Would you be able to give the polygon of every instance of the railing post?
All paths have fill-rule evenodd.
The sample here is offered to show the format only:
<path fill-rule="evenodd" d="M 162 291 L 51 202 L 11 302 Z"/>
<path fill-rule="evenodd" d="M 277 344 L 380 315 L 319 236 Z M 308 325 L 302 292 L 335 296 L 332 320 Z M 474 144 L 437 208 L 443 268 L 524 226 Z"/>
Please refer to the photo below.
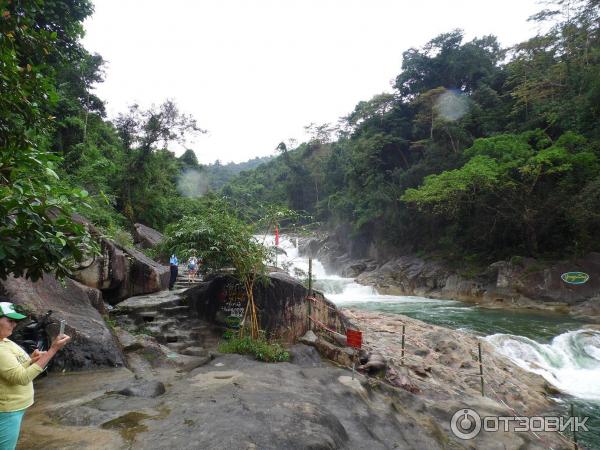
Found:
<path fill-rule="evenodd" d="M 312 297 L 312 258 L 309 258 L 308 280 L 308 295 Z"/>
<path fill-rule="evenodd" d="M 574 418 L 575 417 L 574 410 L 574 406 L 571 402 L 570 409 L 571 417 L 573 420 L 573 434 L 574 450 L 576 450 L 579 448 L 578 445 L 577 441 L 576 428 L 575 426 L 576 422 Z"/>
<path fill-rule="evenodd" d="M 482 343 L 478 342 L 479 366 L 480 372 L 481 390 L 482 397 L 483 396 L 485 396 L 484 389 L 483 367 L 482 358 L 482 351 L 481 344 Z"/>
<path fill-rule="evenodd" d="M 404 365 L 405 347 L 405 326 L 403 323 L 402 327 L 402 331 L 401 350 L 401 365 Z"/>

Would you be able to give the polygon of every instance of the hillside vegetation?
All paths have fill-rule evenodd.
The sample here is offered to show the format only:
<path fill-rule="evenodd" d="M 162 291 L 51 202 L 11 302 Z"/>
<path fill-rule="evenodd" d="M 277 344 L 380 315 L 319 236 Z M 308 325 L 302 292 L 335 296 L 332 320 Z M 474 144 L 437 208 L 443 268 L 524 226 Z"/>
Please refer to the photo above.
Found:
<path fill-rule="evenodd" d="M 94 11 L 90 0 L 41 0 L 33 2 L 0 1 L 0 279 L 11 273 L 36 278 L 49 271 L 61 276 L 98 249 L 83 226 L 72 219 L 75 211 L 89 218 L 105 234 L 127 243 L 130 226 L 137 221 L 161 230 L 185 217 L 204 217 L 221 195 L 244 220 L 254 221 L 279 207 L 308 212 L 315 221 L 348 228 L 351 236 L 393 251 L 436 251 L 450 257 L 489 258 L 510 255 L 564 255 L 600 249 L 600 17 L 598 0 L 557 2 L 531 19 L 547 24 L 547 32 L 509 49 L 502 49 L 493 35 L 465 41 L 461 30 L 442 34 L 420 48 L 404 51 L 402 71 L 395 80 L 394 92 L 381 94 L 361 103 L 336 126 L 311 126 L 312 139 L 298 146 L 278 144 L 279 157 L 239 164 L 201 166 L 192 149 L 177 158 L 172 144 L 185 145 L 188 137 L 206 131 L 170 99 L 147 109 L 135 105 L 108 121 L 103 100 L 94 93 L 93 86 L 102 81 L 104 59 L 82 47 L 83 22 Z"/>
<path fill-rule="evenodd" d="M 383 93 L 361 103 L 335 127 L 326 124 L 312 127 L 313 139 L 292 149 L 284 143 L 279 144 L 280 157 L 251 172 L 243 173 L 223 188 L 223 194 L 252 214 L 259 214 L 257 205 L 276 202 L 307 213 L 332 228 L 341 227 L 355 238 L 389 251 L 437 252 L 443 256 L 486 260 L 513 255 L 555 257 L 600 249 L 600 3 L 596 0 L 563 3 L 557 2 L 530 19 L 543 24 L 548 31 L 508 49 L 501 48 L 495 36 L 485 36 L 466 42 L 460 29 L 436 37 L 421 47 L 404 51 L 402 71 L 395 80 L 393 93 Z"/>

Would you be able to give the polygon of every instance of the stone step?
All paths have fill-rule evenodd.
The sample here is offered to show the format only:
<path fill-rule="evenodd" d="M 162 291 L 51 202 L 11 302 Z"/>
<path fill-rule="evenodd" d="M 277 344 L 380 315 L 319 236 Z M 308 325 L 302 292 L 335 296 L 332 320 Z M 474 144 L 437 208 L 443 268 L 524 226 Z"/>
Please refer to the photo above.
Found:
<path fill-rule="evenodd" d="M 191 338 L 190 334 L 184 331 L 178 330 L 176 331 L 170 331 L 161 333 L 156 335 L 157 341 L 163 343 L 170 343 L 186 341 L 193 341 L 193 338 Z"/>
<path fill-rule="evenodd" d="M 177 314 L 185 313 L 185 314 L 189 313 L 189 306 L 185 305 L 182 305 L 178 306 L 164 307 L 159 311 L 164 314 L 168 316 L 179 315 Z"/>
<path fill-rule="evenodd" d="M 201 331 L 190 331 L 190 338 L 195 339 L 204 339 L 212 337 L 216 337 L 212 331 L 208 330 L 203 330 Z"/>
<path fill-rule="evenodd" d="M 136 313 L 137 317 L 141 318 L 144 322 L 153 322 L 156 318 L 156 317 L 159 313 L 155 310 L 149 310 L 147 311 L 140 311 Z"/>
<path fill-rule="evenodd" d="M 199 356 L 199 357 L 208 355 L 208 351 L 203 347 L 195 346 L 189 346 L 191 347 L 187 347 L 181 351 L 182 354 L 192 356 Z"/>
<path fill-rule="evenodd" d="M 198 285 L 197 283 L 175 283 L 174 285 L 174 289 L 180 290 L 181 289 L 186 289 L 186 290 L 194 287 Z"/>
<path fill-rule="evenodd" d="M 162 320 L 157 320 L 148 324 L 145 328 L 155 334 L 161 334 L 166 332 L 177 326 L 177 322 L 172 320 L 160 319 Z"/>
<path fill-rule="evenodd" d="M 157 293 L 143 296 L 132 297 L 120 303 L 113 309 L 112 313 L 117 314 L 138 314 L 145 311 L 155 311 L 163 307 L 181 306 L 183 300 L 179 295 L 170 291 L 162 291 Z"/>
<path fill-rule="evenodd" d="M 182 353 L 185 349 L 189 348 L 193 343 L 192 341 L 186 342 L 188 341 L 181 341 L 177 342 L 167 343 L 166 346 L 172 350 L 178 353 Z"/>

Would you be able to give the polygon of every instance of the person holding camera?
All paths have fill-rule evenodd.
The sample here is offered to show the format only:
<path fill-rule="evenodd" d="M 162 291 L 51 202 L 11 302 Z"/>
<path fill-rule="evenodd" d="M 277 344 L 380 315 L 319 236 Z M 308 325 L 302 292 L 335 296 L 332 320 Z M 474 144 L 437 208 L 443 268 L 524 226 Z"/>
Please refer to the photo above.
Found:
<path fill-rule="evenodd" d="M 30 356 L 19 346 L 7 338 L 13 333 L 18 321 L 27 317 L 15 311 L 14 305 L 6 297 L 0 297 L 0 450 L 15 450 L 19 435 L 21 424 L 26 409 L 32 405 L 34 400 L 34 392 L 32 380 L 43 372 L 49 361 L 71 340 L 69 336 L 60 334 L 56 337 L 48 351 L 40 351 L 36 349 Z"/>

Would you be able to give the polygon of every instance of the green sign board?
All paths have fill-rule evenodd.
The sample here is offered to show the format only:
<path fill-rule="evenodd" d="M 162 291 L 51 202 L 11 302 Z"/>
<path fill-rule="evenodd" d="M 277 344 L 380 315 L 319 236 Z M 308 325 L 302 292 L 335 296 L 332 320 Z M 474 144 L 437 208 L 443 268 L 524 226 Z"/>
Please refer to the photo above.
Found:
<path fill-rule="evenodd" d="M 589 279 L 589 275 L 583 272 L 568 272 L 561 275 L 561 279 L 566 283 L 571 284 L 578 285 L 586 283 Z"/>

